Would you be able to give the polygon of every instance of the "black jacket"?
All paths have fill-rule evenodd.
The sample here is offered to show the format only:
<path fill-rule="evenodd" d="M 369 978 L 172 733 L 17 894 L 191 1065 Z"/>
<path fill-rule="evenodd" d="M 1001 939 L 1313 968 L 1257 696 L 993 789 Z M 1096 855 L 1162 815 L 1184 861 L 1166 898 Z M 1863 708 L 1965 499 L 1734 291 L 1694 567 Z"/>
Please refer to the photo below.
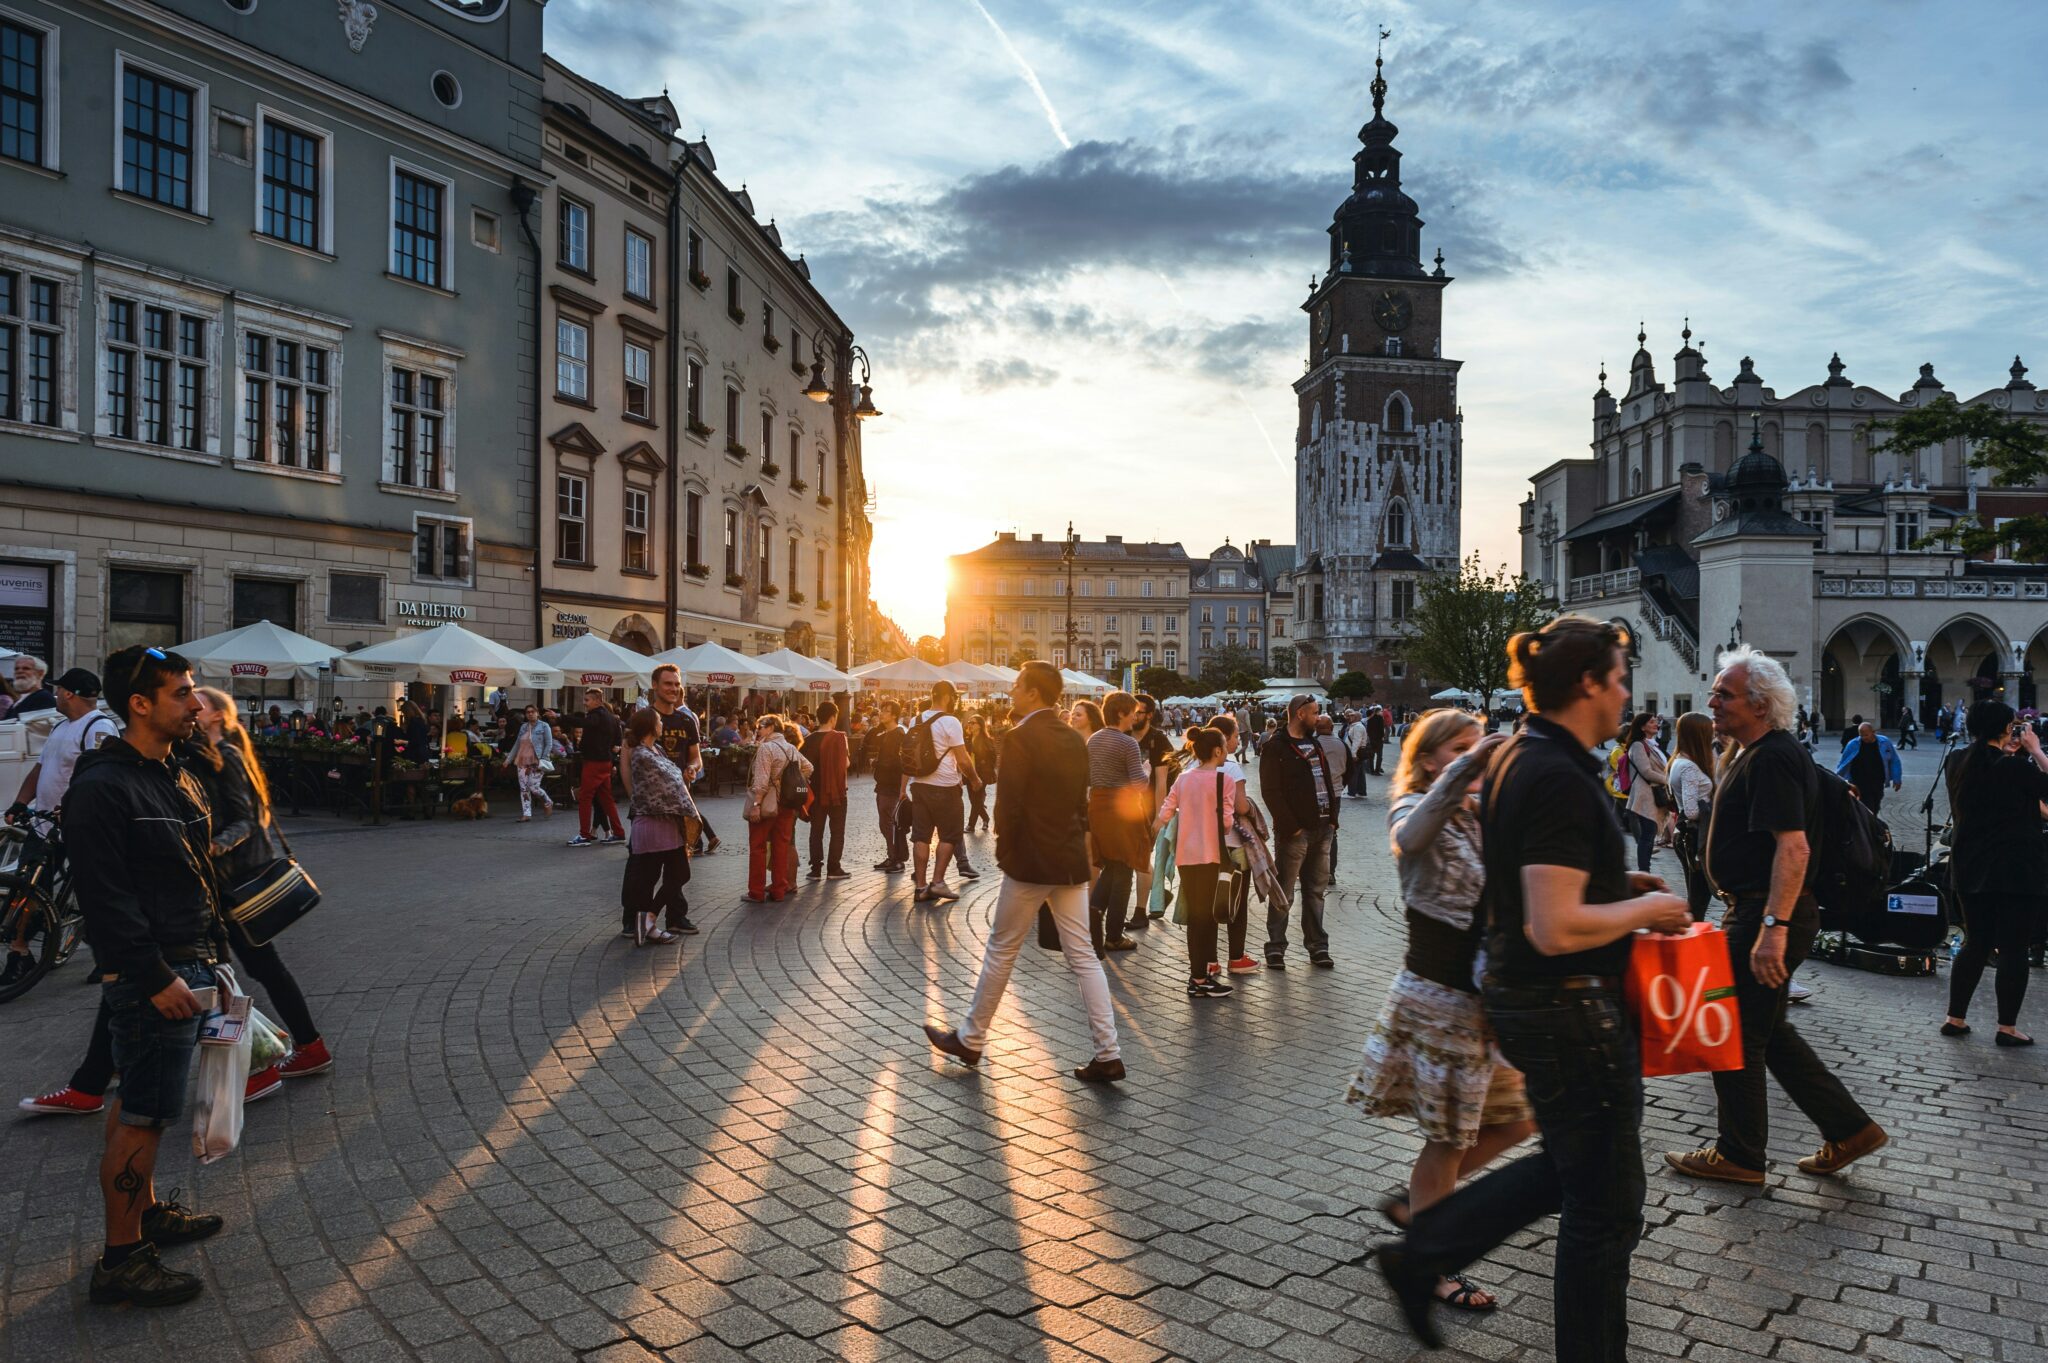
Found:
<path fill-rule="evenodd" d="M 1275 839 L 1284 839 L 1303 829 L 1314 829 L 1325 823 L 1334 828 L 1337 822 L 1337 784 L 1341 774 L 1332 770 L 1327 773 L 1330 784 L 1328 817 L 1325 821 L 1318 806 L 1317 788 L 1325 779 L 1326 760 L 1307 760 L 1295 747 L 1291 736 L 1284 729 L 1262 745 L 1259 762 L 1260 793 L 1270 813 Z"/>
<path fill-rule="evenodd" d="M 225 742 L 219 747 L 223 766 L 216 772 L 202 754 L 194 753 L 183 763 L 202 788 L 212 817 L 210 842 L 218 885 L 232 903 L 232 890 L 287 855 L 281 836 L 275 828 L 270 810 L 256 790 L 239 749 Z"/>
<path fill-rule="evenodd" d="M 101 967 L 140 984 L 144 995 L 153 995 L 173 982 L 165 951 L 220 943 L 209 855 L 210 812 L 199 782 L 178 764 L 146 758 L 118 737 L 80 757 L 65 802 L 63 830 L 86 937 Z"/>
<path fill-rule="evenodd" d="M 901 752 L 905 734 L 899 725 L 891 725 L 879 729 L 871 739 L 870 753 L 878 792 L 887 792 L 893 795 L 900 791 L 903 773 Z"/>
<path fill-rule="evenodd" d="M 1003 780 L 999 783 L 993 821 L 997 840 L 996 862 L 1007 877 L 1032 885 L 1085 885 L 1089 875 L 1085 828 L 1088 788 L 1088 758 L 1085 740 L 1050 708 L 1035 712 L 1004 734 L 999 759 Z"/>

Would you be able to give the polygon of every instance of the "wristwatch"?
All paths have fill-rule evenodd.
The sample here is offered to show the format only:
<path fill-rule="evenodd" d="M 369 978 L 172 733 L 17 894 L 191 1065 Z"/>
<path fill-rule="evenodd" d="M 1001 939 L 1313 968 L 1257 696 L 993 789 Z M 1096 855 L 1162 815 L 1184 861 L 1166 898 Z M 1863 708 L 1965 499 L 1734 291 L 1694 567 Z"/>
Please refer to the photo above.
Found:
<path fill-rule="evenodd" d="M 1762 920 L 1763 928 L 1789 927 L 1789 920 L 1782 919 L 1773 914 L 1765 914 Z"/>

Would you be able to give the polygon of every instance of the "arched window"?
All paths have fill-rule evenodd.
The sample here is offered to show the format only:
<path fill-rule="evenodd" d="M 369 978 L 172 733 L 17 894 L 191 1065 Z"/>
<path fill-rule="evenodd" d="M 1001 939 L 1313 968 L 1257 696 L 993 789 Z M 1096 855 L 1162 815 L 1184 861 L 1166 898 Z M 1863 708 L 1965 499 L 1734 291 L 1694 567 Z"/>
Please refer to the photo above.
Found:
<path fill-rule="evenodd" d="M 1642 472 L 1640 468 L 1631 468 L 1629 472 L 1629 496 L 1635 496 L 1641 492 L 1642 478 Z"/>
<path fill-rule="evenodd" d="M 1410 408 L 1403 394 L 1395 393 L 1388 398 L 1383 415 L 1383 429 L 1390 433 L 1405 433 L 1411 429 Z"/>
<path fill-rule="evenodd" d="M 1813 423 L 1808 428 L 1806 442 L 1806 460 L 1808 467 L 1824 480 L 1829 474 L 1826 446 L 1826 429 L 1821 423 Z"/>
<path fill-rule="evenodd" d="M 1313 440 L 1319 438 L 1322 430 L 1322 417 L 1319 400 L 1312 407 L 1309 426 L 1309 438 Z"/>
<path fill-rule="evenodd" d="M 1406 547 L 1409 543 L 1408 513 L 1404 501 L 1396 500 L 1389 505 L 1386 520 L 1386 542 L 1389 547 Z"/>
<path fill-rule="evenodd" d="M 1734 459 L 1734 429 L 1732 423 L 1724 420 L 1716 423 L 1714 435 L 1714 450 L 1715 466 L 1718 471 L 1725 472 L 1731 467 Z"/>

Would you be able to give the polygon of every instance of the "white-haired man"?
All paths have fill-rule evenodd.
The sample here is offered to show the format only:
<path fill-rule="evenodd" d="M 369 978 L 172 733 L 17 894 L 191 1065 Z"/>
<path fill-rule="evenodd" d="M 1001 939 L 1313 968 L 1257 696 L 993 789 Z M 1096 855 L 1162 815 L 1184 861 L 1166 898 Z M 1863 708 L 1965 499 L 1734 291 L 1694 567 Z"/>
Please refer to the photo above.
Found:
<path fill-rule="evenodd" d="M 1723 923 L 1732 957 L 1745 1067 L 1713 1074 L 1719 1109 L 1717 1142 L 1698 1151 L 1666 1153 L 1666 1163 L 1688 1176 L 1761 1186 L 1768 1163 L 1768 1072 L 1820 1130 L 1823 1146 L 1798 1164 L 1808 1174 L 1833 1174 L 1887 1144 L 1888 1137 L 1785 1019 L 1789 977 L 1811 950 L 1818 928 L 1811 839 L 1821 828 L 1819 769 L 1789 732 L 1796 721 L 1796 696 L 1782 664 L 1751 646 L 1721 654 L 1709 701 L 1715 732 L 1740 747 L 1717 782 L 1705 845 L 1704 866 L 1714 891 L 1728 906 Z"/>
<path fill-rule="evenodd" d="M 17 654 L 12 661 L 14 705 L 9 713 L 15 717 L 56 708 L 56 695 L 47 682 L 47 664 L 42 658 L 27 654 Z"/>

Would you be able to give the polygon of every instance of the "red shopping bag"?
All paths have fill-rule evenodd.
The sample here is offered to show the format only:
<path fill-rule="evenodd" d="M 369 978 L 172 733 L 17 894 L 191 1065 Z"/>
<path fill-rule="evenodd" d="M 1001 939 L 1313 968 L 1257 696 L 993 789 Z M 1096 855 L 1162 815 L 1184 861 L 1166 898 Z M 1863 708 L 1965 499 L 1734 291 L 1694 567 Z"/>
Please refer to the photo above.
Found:
<path fill-rule="evenodd" d="M 1677 937 L 1641 933 L 1635 940 L 1626 979 L 1626 994 L 1641 1040 L 1643 1075 L 1658 1076 L 1740 1069 L 1743 1065 L 1741 1030 L 1730 954 L 1725 935 L 1718 927 L 1701 922 Z"/>

